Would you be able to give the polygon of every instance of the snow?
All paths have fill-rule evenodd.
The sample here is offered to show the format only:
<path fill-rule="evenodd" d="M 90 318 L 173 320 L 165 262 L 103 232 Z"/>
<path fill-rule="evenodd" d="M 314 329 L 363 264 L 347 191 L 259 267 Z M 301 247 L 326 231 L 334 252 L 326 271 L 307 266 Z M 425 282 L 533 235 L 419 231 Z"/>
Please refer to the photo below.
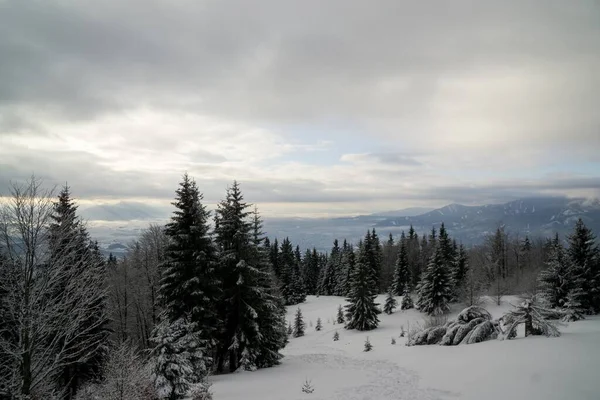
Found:
<path fill-rule="evenodd" d="M 285 356 L 280 366 L 268 369 L 212 377 L 214 398 L 221 400 L 306 400 L 345 399 L 383 400 L 400 399 L 425 400 L 434 399 L 499 400 L 514 399 L 519 400 L 600 399 L 600 380 L 597 375 L 600 368 L 600 317 L 591 317 L 562 328 L 563 335 L 558 338 L 533 337 L 516 339 L 508 341 L 496 340 L 477 344 L 454 346 L 404 346 L 406 338 L 399 338 L 402 324 L 407 331 L 416 324 L 423 324 L 423 315 L 414 309 L 379 315 L 381 322 L 378 328 L 368 332 L 346 331 L 341 324 L 333 324 L 339 304 L 345 305 L 344 298 L 332 296 L 308 296 L 307 301 L 300 305 L 306 323 L 322 318 L 324 328 L 318 332 L 313 328 L 307 328 L 305 337 L 292 338 L 284 351 Z M 505 297 L 499 307 L 489 298 L 484 306 L 496 319 L 519 301 L 513 297 Z M 315 390 L 310 394 L 301 392 L 305 380 L 310 381 Z M 374 346 L 372 351 L 363 353 L 366 336 Z M 291 322 L 298 306 L 288 307 L 287 319 Z M 449 318 L 455 318 L 462 307 L 455 305 Z M 332 341 L 336 329 L 340 336 L 340 341 Z M 380 305 L 385 302 L 385 294 L 377 298 Z M 390 344 L 392 336 L 396 338 L 397 345 Z"/>

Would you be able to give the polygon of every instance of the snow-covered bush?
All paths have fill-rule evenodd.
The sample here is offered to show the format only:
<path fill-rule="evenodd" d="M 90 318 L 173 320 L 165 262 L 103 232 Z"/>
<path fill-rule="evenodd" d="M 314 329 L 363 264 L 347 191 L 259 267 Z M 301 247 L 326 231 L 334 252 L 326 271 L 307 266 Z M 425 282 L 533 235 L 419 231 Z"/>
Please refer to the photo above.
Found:
<path fill-rule="evenodd" d="M 557 337 L 560 333 L 555 323 L 548 320 L 552 319 L 556 319 L 561 316 L 561 312 L 556 310 L 551 310 L 546 308 L 541 305 L 536 296 L 531 296 L 523 299 L 521 303 L 502 317 L 502 322 L 505 328 L 505 338 L 510 339 L 515 338 L 518 325 L 524 324 L 525 328 L 525 336 L 536 335 L 541 335 Z"/>
<path fill-rule="evenodd" d="M 472 344 L 494 339 L 498 337 L 500 330 L 498 322 L 491 321 L 491 315 L 485 309 L 476 306 L 472 306 L 463 310 L 459 315 L 456 321 L 446 321 L 442 316 L 436 316 L 426 319 L 424 326 L 420 330 L 409 333 L 409 337 L 407 343 L 408 346 L 419 345 L 427 345 L 438 344 L 446 346 L 464 344 Z"/>
<path fill-rule="evenodd" d="M 190 393 L 191 400 L 213 400 L 211 389 L 210 391 L 211 384 L 206 381 L 194 386 Z"/>
<path fill-rule="evenodd" d="M 76 400 L 101 400 L 105 399 L 118 400 L 151 400 L 155 398 L 151 376 L 151 365 L 130 342 L 123 342 L 112 347 L 107 355 L 107 359 L 102 369 L 103 380 L 99 382 L 88 385 L 80 390 L 76 396 Z"/>

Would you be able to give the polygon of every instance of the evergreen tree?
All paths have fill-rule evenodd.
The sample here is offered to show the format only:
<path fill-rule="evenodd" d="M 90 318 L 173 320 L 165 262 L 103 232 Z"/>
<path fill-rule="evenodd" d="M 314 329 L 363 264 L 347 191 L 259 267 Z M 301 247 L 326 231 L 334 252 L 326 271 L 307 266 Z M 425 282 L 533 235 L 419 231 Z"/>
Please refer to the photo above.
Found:
<path fill-rule="evenodd" d="M 338 341 L 339 339 L 339 335 L 338 331 L 335 331 L 334 335 L 333 336 L 333 341 Z"/>
<path fill-rule="evenodd" d="M 566 257 L 564 249 L 558 238 L 557 233 L 547 263 L 547 268 L 540 273 L 538 280 L 540 288 L 540 295 L 550 308 L 561 308 L 565 303 L 571 287 L 573 278 L 572 273 L 573 269 L 568 258 Z"/>
<path fill-rule="evenodd" d="M 320 318 L 318 318 L 317 321 L 315 329 L 316 331 L 320 331 L 322 328 L 322 322 Z"/>
<path fill-rule="evenodd" d="M 76 354 L 83 353 L 88 355 L 84 358 L 80 356 L 67 361 L 67 365 L 58 373 L 58 389 L 65 392 L 67 398 L 72 398 L 80 387 L 100 373 L 100 368 L 107 352 L 109 338 L 107 300 L 105 292 L 106 278 L 106 264 L 96 243 L 91 242 L 87 230 L 77 215 L 77 207 L 71 196 L 69 187 L 65 186 L 60 193 L 50 216 L 52 222 L 49 227 L 49 268 L 60 269 L 60 276 L 65 277 L 56 283 L 49 296 L 58 298 L 64 293 L 68 284 L 67 280 L 85 285 L 86 290 L 75 293 L 75 297 L 68 298 L 63 306 L 66 312 L 74 316 L 79 308 L 93 310 L 82 318 L 73 318 L 72 323 L 79 324 L 75 330 L 78 336 L 61 344 L 67 349 L 63 352 Z M 93 341 L 96 347 L 92 352 L 88 347 Z"/>
<path fill-rule="evenodd" d="M 468 259 L 468 255 L 462 243 L 458 248 L 456 255 L 455 267 L 452 272 L 452 280 L 454 288 L 454 298 L 458 299 L 461 292 L 464 289 L 469 269 Z"/>
<path fill-rule="evenodd" d="M 394 277 L 392 287 L 393 294 L 400 296 L 403 292 L 405 286 L 410 284 L 411 280 L 410 273 L 410 269 L 408 263 L 408 257 L 406 240 L 401 240 L 398 255 L 395 266 Z"/>
<path fill-rule="evenodd" d="M 261 273 L 258 277 L 257 287 L 261 291 L 262 301 L 256 306 L 257 322 L 260 334 L 260 347 L 256 356 L 256 368 L 267 368 L 278 364 L 282 356 L 279 352 L 287 343 L 285 320 L 286 312 L 284 300 L 276 287 L 274 273 L 269 257 L 269 247 L 260 243 L 267 240 L 262 231 L 263 222 L 255 206 L 253 214 L 252 232 L 253 242 L 253 251 L 250 260 Z"/>
<path fill-rule="evenodd" d="M 299 337 L 304 336 L 305 332 L 305 323 L 303 319 L 302 313 L 300 308 L 298 308 L 295 315 L 293 330 L 293 337 L 295 338 Z"/>
<path fill-rule="evenodd" d="M 397 302 L 394 296 L 392 289 L 390 287 L 384 306 L 384 310 L 383 310 L 387 315 L 392 314 L 394 310 L 397 306 Z"/>
<path fill-rule="evenodd" d="M 364 352 L 368 352 L 372 350 L 373 347 L 371 343 L 370 342 L 369 338 L 367 337 L 364 344 Z"/>
<path fill-rule="evenodd" d="M 279 256 L 279 262 L 282 273 L 281 279 L 282 285 L 281 289 L 286 305 L 294 305 L 304 302 L 306 298 L 306 293 L 296 256 L 289 238 L 286 237 L 281 244 L 281 250 Z"/>
<path fill-rule="evenodd" d="M 221 372 L 227 360 L 229 369 L 232 373 L 239 367 L 249 370 L 276 364 L 281 357 L 278 351 L 285 345 L 283 304 L 274 296 L 267 254 L 263 253 L 261 223 L 257 212 L 252 213 L 248 211 L 249 205 L 245 202 L 238 183 L 234 181 L 233 185 L 227 189 L 226 198 L 218 204 L 215 219 L 215 239 L 219 253 L 219 274 L 223 283 L 223 299 L 220 303 L 220 314 L 224 320 L 223 327 L 219 335 L 219 350 L 217 354 L 217 368 Z"/>
<path fill-rule="evenodd" d="M 164 232 L 169 239 L 165 254 L 165 261 L 159 266 L 160 276 L 159 296 L 163 311 L 160 323 L 153 334 L 153 341 L 157 344 L 154 353 L 157 357 L 169 357 L 164 364 L 157 365 L 157 373 L 173 373 L 169 367 L 161 367 L 179 358 L 178 354 L 193 354 L 200 361 L 192 363 L 193 371 L 182 367 L 178 380 L 196 382 L 205 371 L 205 364 L 210 361 L 209 355 L 216 344 L 215 337 L 219 323 L 216 310 L 220 299 L 220 283 L 216 275 L 216 257 L 215 248 L 209 235 L 209 213 L 201 202 L 202 199 L 195 182 L 185 173 L 176 193 L 176 199 L 173 204 L 176 208 Z M 168 376 L 157 377 L 157 381 L 175 379 Z"/>
<path fill-rule="evenodd" d="M 568 237 L 569 243 L 568 256 L 573 266 L 573 277 L 578 278 L 581 285 L 579 292 L 582 296 L 577 300 L 581 303 L 581 307 L 589 313 L 600 312 L 600 253 L 595 241 L 595 237 L 591 230 L 586 227 L 582 219 L 578 219 L 572 234 Z"/>
<path fill-rule="evenodd" d="M 376 294 L 376 287 L 372 269 L 365 263 L 359 260 L 356 264 L 352 274 L 350 295 L 347 300 L 349 303 L 346 308 L 347 329 L 368 330 L 374 329 L 378 326 L 379 320 L 377 316 L 380 312 L 375 302 Z"/>
<path fill-rule="evenodd" d="M 427 270 L 423 274 L 418 293 L 419 297 L 417 303 L 417 307 L 420 311 L 425 312 L 430 315 L 440 315 L 450 310 L 448 304 L 452 296 L 451 285 L 451 280 L 450 273 L 443 261 L 442 252 L 438 245 L 431 257 Z"/>
<path fill-rule="evenodd" d="M 320 294 L 323 295 L 334 295 L 337 288 L 337 279 L 339 275 L 340 257 L 340 250 L 339 243 L 337 239 L 335 239 L 328 260 L 327 264 L 325 268 L 323 278 L 322 278 Z"/>
<path fill-rule="evenodd" d="M 403 295 L 401 303 L 401 310 L 406 310 L 414 308 L 414 305 L 410 291 L 408 286 L 406 286 Z"/>
<path fill-rule="evenodd" d="M 200 344 L 204 341 L 199 337 L 197 326 L 182 318 L 171 322 L 165 319 L 156 327 L 153 339 L 156 345 L 153 351 L 156 361 L 153 373 L 155 389 L 159 399 L 172 400 L 182 399 L 187 395 L 193 384 L 200 382 L 207 373 L 204 350 Z"/>
<path fill-rule="evenodd" d="M 343 249 L 341 262 L 344 275 L 342 279 L 342 294 L 340 295 L 346 296 L 349 294 L 350 290 L 351 276 L 354 268 L 355 262 L 355 255 L 354 250 L 352 245 L 347 244 Z"/>
<path fill-rule="evenodd" d="M 337 323 L 339 323 L 341 324 L 345 322 L 345 320 L 342 306 L 340 304 L 338 307 L 336 319 L 337 319 Z"/>

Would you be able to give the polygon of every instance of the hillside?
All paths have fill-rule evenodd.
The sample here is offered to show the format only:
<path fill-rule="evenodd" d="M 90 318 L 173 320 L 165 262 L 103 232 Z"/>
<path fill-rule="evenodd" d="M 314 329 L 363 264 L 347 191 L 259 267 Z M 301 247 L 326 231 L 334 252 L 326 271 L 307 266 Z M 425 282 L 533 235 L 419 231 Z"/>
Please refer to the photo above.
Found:
<path fill-rule="evenodd" d="M 432 346 L 405 347 L 403 338 L 398 337 L 402 325 L 407 328 L 423 321 L 423 315 L 414 310 L 380 316 L 380 327 L 370 332 L 345 331 L 340 324 L 334 325 L 326 320 L 334 317 L 338 304 L 344 304 L 344 298 L 309 296 L 307 302 L 300 305 L 307 324 L 321 317 L 325 327 L 319 332 L 308 326 L 306 336 L 292 339 L 284 351 L 285 357 L 281 365 L 270 369 L 212 377 L 215 398 L 221 400 L 359 400 L 390 400 L 394 399 L 429 400 L 437 399 L 486 400 L 526 399 L 531 400 L 597 399 L 600 388 L 597 373 L 600 367 L 600 318 L 595 317 L 563 327 L 563 336 L 559 338 L 529 337 L 506 341 L 494 341 L 454 347 Z M 508 297 L 500 307 L 490 302 L 485 305 L 494 317 L 500 317 L 517 299 Z M 307 379 L 312 383 L 315 392 L 307 395 L 300 390 Z M 363 353 L 363 344 L 367 335 L 374 347 L 370 353 Z M 288 320 L 292 319 L 296 306 L 288 308 Z M 337 329 L 341 340 L 334 342 L 332 337 Z M 391 337 L 396 337 L 397 345 L 390 345 Z"/>

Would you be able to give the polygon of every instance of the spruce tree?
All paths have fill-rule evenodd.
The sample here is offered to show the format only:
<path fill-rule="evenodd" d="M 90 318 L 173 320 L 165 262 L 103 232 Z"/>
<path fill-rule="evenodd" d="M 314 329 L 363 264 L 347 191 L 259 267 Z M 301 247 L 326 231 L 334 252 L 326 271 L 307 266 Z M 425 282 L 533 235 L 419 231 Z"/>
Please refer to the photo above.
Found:
<path fill-rule="evenodd" d="M 318 318 L 317 321 L 315 328 L 316 331 L 320 331 L 322 328 L 322 322 L 320 318 Z"/>
<path fill-rule="evenodd" d="M 379 320 L 377 316 L 380 312 L 375 301 L 376 295 L 376 287 L 372 269 L 364 262 L 358 261 L 354 268 L 351 281 L 351 288 L 346 309 L 347 329 L 368 330 L 374 329 L 378 326 Z"/>
<path fill-rule="evenodd" d="M 345 322 L 344 314 L 343 309 L 341 305 L 338 306 L 338 307 L 336 319 L 337 319 L 337 323 L 339 323 L 341 324 Z"/>
<path fill-rule="evenodd" d="M 249 259 L 261 273 L 258 277 L 257 289 L 261 290 L 262 300 L 256 307 L 257 322 L 261 336 L 259 349 L 256 358 L 256 368 L 265 368 L 277 365 L 282 357 L 280 351 L 287 343 L 285 319 L 286 312 L 284 300 L 276 287 L 274 273 L 268 254 L 269 247 L 261 243 L 266 240 L 262 231 L 263 222 L 255 206 L 253 214 L 252 228 L 253 248 Z"/>
<path fill-rule="evenodd" d="M 600 252 L 595 242 L 595 237 L 591 230 L 587 228 L 582 219 L 578 219 L 572 234 L 568 237 L 569 243 L 568 256 L 573 266 L 573 277 L 578 278 L 581 285 L 579 293 L 582 295 L 578 300 L 582 308 L 589 313 L 596 313 L 600 312 Z"/>
<path fill-rule="evenodd" d="M 250 370 L 275 364 L 281 356 L 277 352 L 285 344 L 283 307 L 273 295 L 267 254 L 262 251 L 260 226 L 261 223 L 257 213 L 248 211 L 250 205 L 245 202 L 238 183 L 234 181 L 233 185 L 228 188 L 225 199 L 219 203 L 215 218 L 215 239 L 219 253 L 219 275 L 223 284 L 223 299 L 219 306 L 219 312 L 224 321 L 219 337 L 219 350 L 217 356 L 217 367 L 220 372 L 227 360 L 230 371 L 235 371 L 239 367 Z"/>
<path fill-rule="evenodd" d="M 279 265 L 282 274 L 280 279 L 282 284 L 281 291 L 287 305 L 294 305 L 304 302 L 306 298 L 306 293 L 299 267 L 294 250 L 289 238 L 285 238 L 281 245 L 281 250 L 279 254 Z"/>
<path fill-rule="evenodd" d="M 397 306 L 397 301 L 394 297 L 393 291 L 390 289 L 388 292 L 384 306 L 384 310 L 383 310 L 387 315 L 392 314 L 394 310 Z"/>
<path fill-rule="evenodd" d="M 75 330 L 77 336 L 60 344 L 64 353 L 76 354 L 58 374 L 58 389 L 65 392 L 68 398 L 72 398 L 80 387 L 98 375 L 108 349 L 109 339 L 107 300 L 105 291 L 106 279 L 106 264 L 96 243 L 91 242 L 86 228 L 77 215 L 77 207 L 71 196 L 69 187 L 65 186 L 61 191 L 50 215 L 52 222 L 49 227 L 49 269 L 54 269 L 62 279 L 56 281 L 50 292 L 50 296 L 59 298 L 74 281 L 86 289 L 73 293 L 75 297 L 68 298 L 62 306 L 67 314 L 71 314 L 73 324 L 79 324 Z M 78 310 L 86 310 L 86 315 L 77 319 Z M 94 341 L 94 349 L 87 348 Z M 86 354 L 85 358 L 78 354 Z"/>
<path fill-rule="evenodd" d="M 371 351 L 373 347 L 369 339 L 369 337 L 367 337 L 364 344 L 364 352 L 367 352 Z"/>
<path fill-rule="evenodd" d="M 406 310 L 414 308 L 414 304 L 412 298 L 408 285 L 406 285 L 404 290 L 402 299 L 401 304 L 401 310 Z"/>
<path fill-rule="evenodd" d="M 216 344 L 215 337 L 220 321 L 216 314 L 217 306 L 220 302 L 220 284 L 215 271 L 215 247 L 209 235 L 209 213 L 201 202 L 202 198 L 194 180 L 185 173 L 176 193 L 176 198 L 173 204 L 176 208 L 164 232 L 169 239 L 165 254 L 165 261 L 159 265 L 160 276 L 159 297 L 163 310 L 161 321 L 153 334 L 153 341 L 156 345 L 154 353 L 158 360 L 157 373 L 167 373 L 170 369 L 163 370 L 160 358 L 174 352 L 175 362 L 186 354 L 193 358 L 186 360 L 194 367 L 190 370 L 182 368 L 180 373 L 186 375 L 177 377 L 184 382 L 198 382 L 206 372 L 206 364 L 210 362 L 210 353 Z M 167 376 L 157 376 L 158 385 L 163 378 L 167 380 L 174 379 Z M 164 362 L 170 362 L 174 359 L 170 357 Z"/>
<path fill-rule="evenodd" d="M 339 339 L 339 332 L 337 331 L 336 330 L 333 336 L 333 341 L 338 341 Z"/>
<path fill-rule="evenodd" d="M 452 272 L 452 280 L 454 288 L 454 295 L 455 299 L 458 299 L 460 294 L 464 289 L 469 269 L 468 259 L 468 255 L 463 245 L 461 243 L 457 250 L 456 256 L 455 267 Z"/>
<path fill-rule="evenodd" d="M 445 313 L 450 310 L 448 304 L 451 299 L 452 295 L 451 281 L 450 272 L 443 260 L 442 251 L 438 245 L 430 259 L 428 267 L 423 274 L 418 293 L 419 297 L 417 303 L 417 309 L 430 315 L 437 315 Z"/>
<path fill-rule="evenodd" d="M 295 338 L 299 337 L 304 336 L 305 332 L 305 323 L 303 319 L 302 313 L 300 308 L 298 308 L 295 315 L 293 329 L 293 337 Z"/>
<path fill-rule="evenodd" d="M 549 308 L 558 308 L 563 307 L 567 299 L 574 278 L 572 275 L 573 269 L 561 243 L 556 234 L 546 265 L 546 269 L 541 272 L 538 278 L 538 282 L 540 287 L 540 295 Z"/>
<path fill-rule="evenodd" d="M 401 240 L 400 244 L 400 248 L 398 254 L 395 266 L 393 282 L 392 287 L 393 294 L 399 296 L 403 294 L 403 291 L 406 285 L 410 284 L 411 280 L 410 273 L 410 269 L 408 263 L 408 257 L 406 240 Z"/>

